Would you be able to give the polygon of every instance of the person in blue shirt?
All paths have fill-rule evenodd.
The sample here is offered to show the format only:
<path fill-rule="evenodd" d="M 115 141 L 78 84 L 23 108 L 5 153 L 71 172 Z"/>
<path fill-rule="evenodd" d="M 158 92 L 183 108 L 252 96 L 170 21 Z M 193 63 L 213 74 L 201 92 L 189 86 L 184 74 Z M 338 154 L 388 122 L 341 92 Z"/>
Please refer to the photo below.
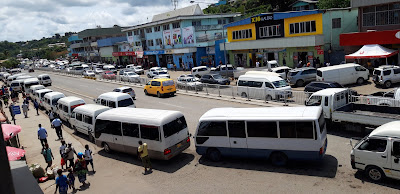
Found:
<path fill-rule="evenodd" d="M 66 194 L 68 190 L 69 180 L 68 182 L 67 176 L 63 175 L 62 174 L 62 170 L 60 169 L 58 170 L 57 171 L 58 177 L 56 179 L 56 187 L 55 194 L 59 189 L 59 193 L 62 194 Z"/>
<path fill-rule="evenodd" d="M 61 130 L 62 124 L 61 120 L 57 117 L 52 121 L 52 125 L 55 129 L 56 131 L 56 133 L 59 139 L 63 139 L 62 132 L 62 128 Z"/>
<path fill-rule="evenodd" d="M 41 124 L 37 125 L 39 126 L 38 133 L 38 139 L 39 139 L 41 143 L 43 148 L 44 148 L 47 143 L 47 132 L 45 128 L 44 127 L 43 129 Z"/>

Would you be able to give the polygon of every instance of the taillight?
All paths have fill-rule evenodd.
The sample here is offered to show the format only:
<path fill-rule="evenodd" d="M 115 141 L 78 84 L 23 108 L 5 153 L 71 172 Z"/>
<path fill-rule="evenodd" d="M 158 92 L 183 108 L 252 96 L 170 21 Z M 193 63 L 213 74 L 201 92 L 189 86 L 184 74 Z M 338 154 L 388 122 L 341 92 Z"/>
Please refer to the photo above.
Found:
<path fill-rule="evenodd" d="M 189 143 L 190 143 L 190 137 L 187 137 L 187 138 L 186 142 Z"/>
<path fill-rule="evenodd" d="M 383 80 L 383 76 L 380 76 L 380 80 Z"/>
<path fill-rule="evenodd" d="M 322 78 L 322 81 L 324 81 L 324 78 Z"/>
<path fill-rule="evenodd" d="M 165 149 L 164 151 L 164 155 L 167 155 L 171 153 L 171 149 Z"/>
<path fill-rule="evenodd" d="M 163 89 L 163 86 L 161 86 L 161 91 L 165 91 Z"/>
<path fill-rule="evenodd" d="M 321 155 L 323 155 L 324 151 L 324 147 L 321 147 L 319 153 Z"/>

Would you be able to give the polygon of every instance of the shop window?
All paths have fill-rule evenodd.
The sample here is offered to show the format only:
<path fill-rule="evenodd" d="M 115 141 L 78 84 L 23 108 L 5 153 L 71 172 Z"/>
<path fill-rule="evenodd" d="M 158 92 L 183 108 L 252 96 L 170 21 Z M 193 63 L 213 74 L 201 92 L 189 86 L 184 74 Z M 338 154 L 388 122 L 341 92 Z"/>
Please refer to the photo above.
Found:
<path fill-rule="evenodd" d="M 161 27 L 162 26 L 158 26 L 154 27 L 154 32 L 159 32 Z"/>
<path fill-rule="evenodd" d="M 127 33 L 128 36 L 132 36 L 132 31 L 131 31 Z"/>
<path fill-rule="evenodd" d="M 147 43 L 148 46 L 154 46 L 154 41 L 152 40 L 148 40 Z"/>
<path fill-rule="evenodd" d="M 224 19 L 218 19 L 218 24 L 226 24 L 226 20 Z"/>
<path fill-rule="evenodd" d="M 162 39 L 156 39 L 156 44 L 157 46 L 162 45 Z"/>
<path fill-rule="evenodd" d="M 312 32 L 316 32 L 316 21 L 307 21 L 305 22 L 293 23 L 289 25 L 289 30 L 290 34 L 308 33 Z"/>
<path fill-rule="evenodd" d="M 395 3 L 391 4 L 387 4 L 376 6 L 371 6 L 363 8 L 362 21 L 362 25 L 366 27 L 369 26 L 375 26 L 386 25 L 399 24 L 400 22 L 400 3 Z"/>
<path fill-rule="evenodd" d="M 341 28 L 341 18 L 333 18 L 332 21 L 332 28 Z"/>
<path fill-rule="evenodd" d="M 252 38 L 252 30 L 250 29 L 245 29 L 247 30 L 243 30 L 233 31 L 232 34 L 232 39 L 236 40 L 237 39 L 245 39 Z"/>
<path fill-rule="evenodd" d="M 152 33 L 152 28 L 146 28 L 146 33 Z"/>
<path fill-rule="evenodd" d="M 169 24 L 165 24 L 164 26 L 163 24 L 163 30 L 169 30 L 170 28 Z"/>
<path fill-rule="evenodd" d="M 180 28 L 180 23 L 178 22 L 174 22 L 176 23 L 172 23 L 172 25 L 173 29 Z"/>
<path fill-rule="evenodd" d="M 272 25 L 274 26 L 270 26 L 260 27 L 259 29 L 260 37 L 262 38 L 269 37 L 278 36 L 282 35 L 280 33 L 280 25 Z"/>
<path fill-rule="evenodd" d="M 133 31 L 134 35 L 139 35 L 139 31 L 138 30 L 134 30 L 136 31 Z"/>
<path fill-rule="evenodd" d="M 201 26 L 201 21 L 197 20 L 199 21 L 192 21 L 192 26 Z"/>

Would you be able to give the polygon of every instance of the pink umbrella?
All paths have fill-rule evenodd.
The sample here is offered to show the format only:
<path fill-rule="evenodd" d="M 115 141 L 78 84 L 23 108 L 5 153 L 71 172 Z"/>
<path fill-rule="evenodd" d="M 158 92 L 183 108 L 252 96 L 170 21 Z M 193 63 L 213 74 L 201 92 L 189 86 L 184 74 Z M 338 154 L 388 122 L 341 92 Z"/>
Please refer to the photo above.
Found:
<path fill-rule="evenodd" d="M 13 161 L 21 159 L 25 154 L 25 150 L 13 147 L 7 146 L 6 145 L 7 156 L 8 154 L 8 159 L 9 161 Z"/>
<path fill-rule="evenodd" d="M 10 139 L 20 132 L 21 132 L 21 126 L 17 125 L 7 124 L 1 124 L 2 130 L 3 131 L 4 141 L 6 141 Z"/>

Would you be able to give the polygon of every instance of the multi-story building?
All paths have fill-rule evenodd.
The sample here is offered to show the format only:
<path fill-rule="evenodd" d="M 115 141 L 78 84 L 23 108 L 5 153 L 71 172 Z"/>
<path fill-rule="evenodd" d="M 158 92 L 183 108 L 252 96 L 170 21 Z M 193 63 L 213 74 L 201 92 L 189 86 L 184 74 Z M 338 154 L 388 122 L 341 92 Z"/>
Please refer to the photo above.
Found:
<path fill-rule="evenodd" d="M 68 38 L 68 42 L 70 42 L 69 52 L 69 56 L 72 57 L 81 58 L 83 57 L 84 47 L 82 43 L 83 43 L 83 40 L 78 37 L 78 34 L 73 34 Z"/>
<path fill-rule="evenodd" d="M 129 44 L 122 44 L 126 53 L 121 53 L 118 55 L 129 56 L 129 62 L 142 64 L 146 67 L 153 66 L 171 67 L 174 63 L 180 69 L 183 65 L 190 67 L 206 64 L 210 66 L 214 66 L 219 63 L 225 63 L 223 52 L 219 49 L 219 43 L 224 42 L 224 25 L 233 21 L 235 17 L 240 16 L 240 14 L 227 14 L 205 15 L 198 5 L 191 6 L 165 13 L 159 14 L 154 16 L 151 22 L 127 28 L 122 30 L 126 35 Z M 136 56 L 136 54 L 142 54 L 141 51 L 143 51 L 143 56 Z"/>
<path fill-rule="evenodd" d="M 345 53 L 349 54 L 354 52 L 364 45 L 373 44 L 379 44 L 389 49 L 399 50 L 400 46 L 400 2 L 397 0 L 351 0 L 351 7 L 357 9 L 358 9 L 358 32 L 354 33 L 340 34 L 340 45 L 345 47 Z M 396 55 L 388 58 L 388 64 L 400 64 L 400 55 Z M 380 64 L 384 64 L 386 63 L 385 59 L 381 59 Z M 366 63 L 366 61 L 362 61 L 362 63 Z"/>
<path fill-rule="evenodd" d="M 312 10 L 317 9 L 317 6 L 318 0 L 299 0 L 290 5 L 290 7 L 291 7 L 293 11 L 299 11 L 308 10 Z"/>
<path fill-rule="evenodd" d="M 99 49 L 100 60 L 103 62 L 111 64 L 115 62 L 117 64 L 127 64 L 126 62 L 119 57 L 117 56 L 113 56 L 113 53 L 118 52 L 118 47 L 120 44 L 120 43 L 128 41 L 125 35 L 123 35 L 121 36 L 106 38 L 97 40 L 97 46 Z"/>
<path fill-rule="evenodd" d="M 314 58 L 319 58 L 320 61 L 324 62 L 324 41 L 323 30 L 322 11 L 316 10 L 307 10 L 309 11 L 286 12 L 281 12 L 261 14 L 235 22 L 225 25 L 227 31 L 228 43 L 225 44 L 225 48 L 228 52 L 229 63 L 239 66 L 250 67 L 254 67 L 258 60 L 261 64 L 271 60 L 277 60 L 281 64 L 293 67 L 297 65 L 300 61 L 306 64 L 309 60 L 312 64 Z M 221 48 L 224 49 L 223 44 L 221 44 Z"/>

